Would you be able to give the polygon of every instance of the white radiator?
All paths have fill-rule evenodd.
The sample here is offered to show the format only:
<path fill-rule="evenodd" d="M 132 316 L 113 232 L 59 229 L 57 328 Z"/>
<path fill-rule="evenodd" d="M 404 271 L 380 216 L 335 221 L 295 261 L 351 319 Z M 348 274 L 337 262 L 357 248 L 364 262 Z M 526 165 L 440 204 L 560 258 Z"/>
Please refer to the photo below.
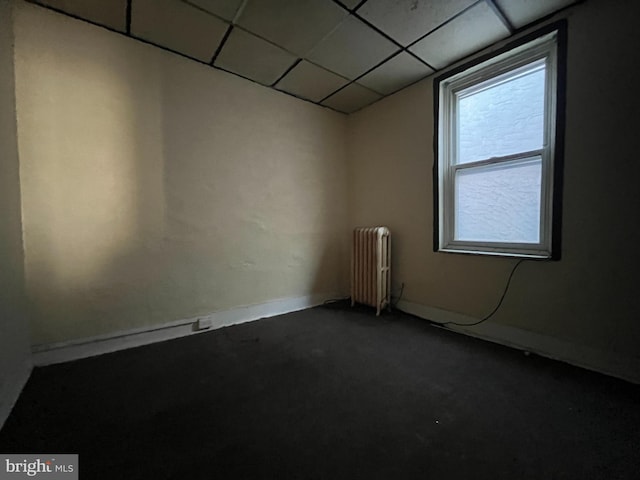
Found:
<path fill-rule="evenodd" d="M 389 229 L 385 227 L 366 227 L 354 229 L 353 237 L 352 262 L 351 305 L 358 303 L 375 307 L 377 316 L 384 307 L 391 308 L 390 289 L 390 281 L 391 239 Z"/>

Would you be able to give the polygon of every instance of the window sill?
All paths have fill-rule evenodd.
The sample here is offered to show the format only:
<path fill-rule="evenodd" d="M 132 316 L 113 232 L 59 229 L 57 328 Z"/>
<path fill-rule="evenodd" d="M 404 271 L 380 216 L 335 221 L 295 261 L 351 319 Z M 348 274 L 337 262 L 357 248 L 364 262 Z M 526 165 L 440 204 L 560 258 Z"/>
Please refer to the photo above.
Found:
<path fill-rule="evenodd" d="M 436 251 L 439 253 L 448 253 L 461 254 L 485 256 L 501 257 L 520 258 L 530 259 L 547 260 L 553 259 L 552 255 L 548 252 L 532 253 L 498 251 L 480 250 L 471 250 L 460 248 L 441 248 Z"/>

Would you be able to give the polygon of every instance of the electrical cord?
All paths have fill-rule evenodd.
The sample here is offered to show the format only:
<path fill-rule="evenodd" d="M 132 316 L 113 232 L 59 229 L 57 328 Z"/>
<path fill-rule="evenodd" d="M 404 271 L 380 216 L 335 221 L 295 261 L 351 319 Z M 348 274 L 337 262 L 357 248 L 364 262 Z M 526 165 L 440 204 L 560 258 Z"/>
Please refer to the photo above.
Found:
<path fill-rule="evenodd" d="M 398 296 L 396 301 L 392 304 L 392 308 L 394 308 L 395 309 L 402 298 L 405 284 L 402 281 L 400 292 Z"/>
<path fill-rule="evenodd" d="M 338 298 L 328 299 L 323 302 L 323 305 L 325 305 L 339 302 L 348 300 L 351 298 L 349 297 L 340 297 L 342 298 Z"/>
<path fill-rule="evenodd" d="M 493 310 L 487 315 L 478 321 L 471 323 L 466 323 L 448 322 L 438 323 L 438 325 L 474 326 L 482 323 L 486 321 L 492 317 L 498 310 L 502 304 L 507 293 L 509 289 L 510 284 L 516 270 L 526 259 L 522 258 L 514 266 L 509 276 L 503 292 L 501 297 L 499 301 Z"/>
<path fill-rule="evenodd" d="M 518 267 L 527 259 L 522 257 L 514 266 L 511 271 L 500 299 L 494 309 L 487 315 L 478 321 L 471 323 L 445 322 L 432 322 L 440 326 L 452 325 L 459 326 L 476 326 L 488 320 L 498 311 L 504 300 L 509 289 L 513 277 Z M 392 307 L 395 309 L 402 298 L 405 285 L 403 281 L 401 285 L 400 292 L 395 302 L 392 303 Z M 323 305 L 334 303 L 340 301 L 348 300 L 350 297 L 343 298 L 331 299 L 324 301 Z"/>

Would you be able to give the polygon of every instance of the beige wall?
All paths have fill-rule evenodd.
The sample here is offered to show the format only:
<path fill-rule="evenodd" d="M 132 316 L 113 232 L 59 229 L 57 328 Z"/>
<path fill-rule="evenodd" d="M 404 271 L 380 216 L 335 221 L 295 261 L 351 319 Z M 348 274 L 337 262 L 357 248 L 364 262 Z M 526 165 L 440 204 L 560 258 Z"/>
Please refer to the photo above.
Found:
<path fill-rule="evenodd" d="M 34 345 L 116 332 L 273 300 L 313 294 L 342 295 L 348 291 L 348 230 L 355 225 L 387 224 L 394 234 L 394 293 L 405 283 L 403 301 L 445 312 L 456 312 L 478 319 L 495 307 L 515 260 L 432 252 L 433 93 L 429 78 L 348 118 L 87 24 L 21 2 L 17 14 L 17 102 L 27 283 Z M 640 231 L 634 221 L 640 165 L 635 159 L 633 141 L 640 110 L 633 64 L 640 35 L 630 13 L 639 6 L 630 0 L 591 0 L 563 14 L 569 21 L 569 49 L 563 246 L 561 262 L 525 262 L 516 273 L 505 302 L 489 324 L 534 335 L 511 342 L 524 347 L 535 335 L 556 342 L 556 352 L 568 345 L 577 347 L 562 358 L 618 374 L 609 361 L 612 356 L 638 366 L 640 296 L 635 293 L 634 280 L 638 268 Z M 16 206 L 7 219 L 12 261 L 20 279 L 19 211 Z M 2 176 L 9 206 L 20 200 L 15 173 Z M 1 133 L 15 139 L 10 126 Z M 588 361 L 577 357 L 591 351 Z"/>
<path fill-rule="evenodd" d="M 8 0 L 0 0 L 0 429 L 28 376 L 31 366 L 24 291 L 24 280 L 18 150 L 16 136 L 16 115 L 14 89 L 13 32 L 12 24 L 11 5 Z"/>
<path fill-rule="evenodd" d="M 635 20 L 640 12 L 637 2 L 591 0 L 567 12 L 569 28 L 565 181 L 564 195 L 563 258 L 558 262 L 526 262 L 519 267 L 503 306 L 491 321 L 560 341 L 556 344 L 578 346 L 566 359 L 609 371 L 617 367 L 605 366 L 606 358 L 624 358 L 632 365 L 639 365 L 640 325 L 640 297 L 635 286 L 640 264 L 640 231 L 636 219 L 640 172 L 636 144 L 640 102 L 636 94 L 637 76 L 635 63 L 640 36 Z M 433 96 L 431 79 L 427 79 L 348 118 L 351 185 L 352 224 L 388 224 L 394 236 L 394 288 L 405 282 L 404 299 L 417 304 L 480 318 L 492 310 L 501 294 L 515 260 L 433 252 L 432 174 L 433 158 Z M 569 358 L 589 351 L 590 359 Z"/>
<path fill-rule="evenodd" d="M 346 149 L 346 117 L 99 28 L 23 3 L 16 17 L 16 87 L 23 196 L 27 286 L 32 313 L 33 343 L 42 344 L 111 333 L 268 301 L 314 294 L 336 295 L 348 292 L 348 263 Z"/>

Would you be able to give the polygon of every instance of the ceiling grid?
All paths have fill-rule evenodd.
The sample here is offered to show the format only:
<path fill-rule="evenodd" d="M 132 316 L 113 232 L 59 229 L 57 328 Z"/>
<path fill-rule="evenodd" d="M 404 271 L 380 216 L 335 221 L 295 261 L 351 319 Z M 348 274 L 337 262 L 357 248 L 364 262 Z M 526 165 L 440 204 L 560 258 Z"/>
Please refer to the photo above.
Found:
<path fill-rule="evenodd" d="M 574 0 L 386 0 L 110 0 L 26 0 L 109 29 L 305 100 L 349 114 L 422 79 L 479 50 L 511 35 L 530 23 L 580 1 Z"/>

